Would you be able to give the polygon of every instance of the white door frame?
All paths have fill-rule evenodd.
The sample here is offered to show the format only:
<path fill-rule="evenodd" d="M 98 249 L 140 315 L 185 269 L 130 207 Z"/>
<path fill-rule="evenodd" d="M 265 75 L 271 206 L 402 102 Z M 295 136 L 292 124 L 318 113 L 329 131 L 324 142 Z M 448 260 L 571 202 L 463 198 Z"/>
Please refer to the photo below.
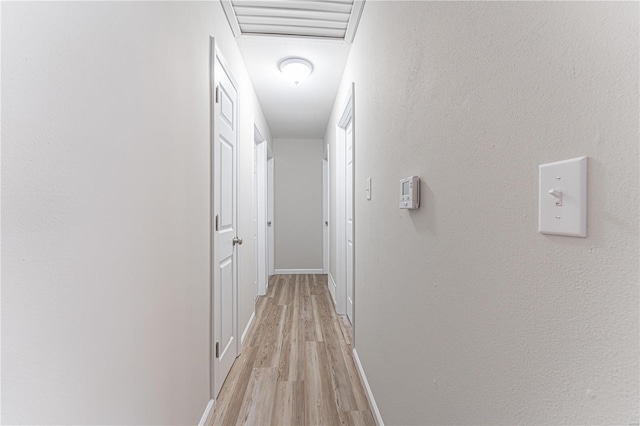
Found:
<path fill-rule="evenodd" d="M 267 158 L 268 156 L 267 167 L 267 234 L 268 256 L 268 275 L 270 276 L 275 274 L 275 237 L 274 202 L 275 198 L 274 189 L 274 174 L 275 160 L 270 149 L 268 149 Z"/>
<path fill-rule="evenodd" d="M 267 236 L 267 143 L 254 123 L 254 166 L 253 164 L 254 175 L 254 248 L 255 270 L 256 274 L 255 281 L 257 288 L 257 296 L 266 295 L 268 286 L 268 276 L 267 255 L 268 251 Z"/>
<path fill-rule="evenodd" d="M 336 274 L 336 310 L 338 314 L 346 315 L 347 305 L 347 272 L 346 261 L 347 257 L 346 214 L 346 146 L 345 142 L 347 126 L 351 123 L 352 129 L 354 159 L 355 154 L 354 97 L 355 86 L 353 82 L 343 105 L 337 127 L 336 140 L 336 205 Z M 354 305 L 353 324 L 353 340 L 355 345 L 355 293 L 356 281 L 354 272 L 352 300 Z M 355 272 L 355 201 L 353 207 L 354 225 L 353 237 L 354 243 L 354 270 Z M 352 172 L 355 176 L 355 161 L 353 161 Z M 352 179 L 352 187 L 355 185 L 355 179 Z M 356 192 L 352 189 L 352 196 Z"/>
<path fill-rule="evenodd" d="M 216 399 L 216 355 L 215 317 L 216 317 L 214 296 L 215 292 L 214 281 L 218 263 L 216 245 L 218 241 L 215 228 L 215 218 L 220 208 L 216 201 L 220 195 L 214 180 L 217 175 L 218 171 L 215 167 L 214 147 L 216 134 L 215 130 L 216 85 L 219 78 L 215 73 L 216 61 L 224 68 L 231 82 L 237 91 L 239 86 L 233 75 L 229 72 L 230 68 L 216 46 L 215 38 L 211 36 L 210 41 L 210 168 L 210 252 L 210 307 L 211 313 L 210 322 L 210 391 L 212 400 Z M 238 331 L 238 274 L 239 252 L 236 252 L 236 267 L 234 271 L 235 278 L 232 298 L 233 320 L 232 331 L 235 335 L 236 353 L 240 355 L 241 347 Z M 236 207 L 235 211 L 236 235 L 240 235 L 239 229 L 237 196 L 235 200 Z M 235 181 L 238 186 L 238 156 L 236 151 L 235 159 Z M 236 131 L 236 149 L 239 150 L 238 141 L 238 131 Z M 238 109 L 236 104 L 236 115 Z"/>

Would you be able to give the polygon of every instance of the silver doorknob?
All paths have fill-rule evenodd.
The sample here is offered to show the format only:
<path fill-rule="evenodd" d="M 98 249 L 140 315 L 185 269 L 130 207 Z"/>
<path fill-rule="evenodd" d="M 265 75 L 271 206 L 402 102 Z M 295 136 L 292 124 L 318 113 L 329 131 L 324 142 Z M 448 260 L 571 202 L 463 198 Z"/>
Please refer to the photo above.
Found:
<path fill-rule="evenodd" d="M 243 239 L 236 236 L 237 237 L 234 237 L 232 241 L 233 241 L 233 245 L 239 244 L 237 245 L 242 245 L 243 241 Z"/>

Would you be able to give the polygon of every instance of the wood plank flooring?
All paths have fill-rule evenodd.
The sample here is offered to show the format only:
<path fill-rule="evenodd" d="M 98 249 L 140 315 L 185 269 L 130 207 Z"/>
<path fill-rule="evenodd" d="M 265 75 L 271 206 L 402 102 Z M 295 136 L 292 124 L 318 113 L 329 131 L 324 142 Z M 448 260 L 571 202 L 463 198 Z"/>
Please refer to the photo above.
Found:
<path fill-rule="evenodd" d="M 268 294 L 259 298 L 256 307 L 256 320 L 247 337 L 241 356 L 237 358 L 219 394 L 211 425 L 376 425 L 352 357 L 350 328 L 336 312 L 328 291 L 326 275 L 277 275 L 271 277 Z"/>

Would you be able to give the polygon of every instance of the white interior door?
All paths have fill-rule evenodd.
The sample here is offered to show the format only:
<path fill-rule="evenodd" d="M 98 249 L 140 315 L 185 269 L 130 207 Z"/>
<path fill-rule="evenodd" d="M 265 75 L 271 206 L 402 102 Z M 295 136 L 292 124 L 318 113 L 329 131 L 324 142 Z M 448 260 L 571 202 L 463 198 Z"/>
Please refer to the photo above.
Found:
<path fill-rule="evenodd" d="M 258 155 L 257 142 L 254 146 L 253 159 L 253 230 L 253 235 L 254 273 L 254 282 L 258 295 L 260 295 L 259 275 L 260 277 L 258 258 L 259 260 L 258 248 L 259 244 L 258 237 L 258 215 L 259 217 L 258 208 L 258 178 L 257 169 Z"/>
<path fill-rule="evenodd" d="M 353 325 L 353 318 L 354 267 L 354 233 L 353 200 L 353 132 L 352 119 L 347 124 L 345 131 L 345 155 L 346 185 L 345 189 L 346 203 L 345 201 L 346 209 L 346 278 L 347 306 L 346 313 L 349 320 Z"/>
<path fill-rule="evenodd" d="M 237 100 L 237 89 L 231 76 L 223 65 L 218 53 L 214 51 L 213 75 L 214 79 L 213 108 L 214 119 L 213 136 L 213 203 L 214 229 L 213 246 L 214 256 L 212 276 L 213 280 L 212 303 L 213 309 L 212 370 L 213 374 L 212 387 L 213 398 L 217 396 L 232 365 L 238 354 L 237 315 L 237 268 L 238 244 L 242 243 L 237 234 Z"/>
<path fill-rule="evenodd" d="M 275 249 L 274 230 L 275 226 L 274 215 L 274 161 L 276 160 L 272 157 L 268 159 L 267 166 L 267 179 L 268 183 L 267 188 L 267 227 L 268 249 L 268 275 L 275 275 Z"/>
<path fill-rule="evenodd" d="M 268 271 L 267 270 L 267 169 L 267 159 L 266 140 L 265 142 L 255 128 L 254 160 L 255 207 L 254 218 L 254 239 L 256 244 L 255 248 L 257 295 L 265 295 L 267 290 Z"/>
<path fill-rule="evenodd" d="M 353 327 L 353 337 L 354 345 L 356 336 L 354 312 L 355 298 L 354 249 L 355 243 L 353 191 L 354 156 L 354 134 L 353 127 L 354 83 L 343 105 L 341 117 L 336 128 L 337 133 L 335 159 L 335 177 L 336 181 L 335 188 L 336 193 L 332 198 L 335 202 L 335 223 L 330 225 L 334 233 L 336 251 L 335 280 L 335 296 L 336 312 L 341 315 L 346 315 Z"/>
<path fill-rule="evenodd" d="M 323 222 L 322 226 L 323 232 L 323 273 L 328 275 L 329 271 L 329 201 L 329 168 L 327 159 L 324 159 L 322 164 L 323 178 Z"/>

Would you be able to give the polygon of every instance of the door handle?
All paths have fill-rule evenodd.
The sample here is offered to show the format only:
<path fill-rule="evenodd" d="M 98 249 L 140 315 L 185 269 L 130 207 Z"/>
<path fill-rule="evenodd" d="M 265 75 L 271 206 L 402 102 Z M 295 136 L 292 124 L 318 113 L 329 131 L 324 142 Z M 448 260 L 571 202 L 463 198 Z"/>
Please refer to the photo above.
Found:
<path fill-rule="evenodd" d="M 325 221 L 325 226 L 328 226 L 329 225 L 328 221 Z"/>
<path fill-rule="evenodd" d="M 269 221 L 267 222 L 267 226 L 269 226 L 270 227 L 272 223 L 273 222 Z"/>
<path fill-rule="evenodd" d="M 238 244 L 238 245 L 242 245 L 243 241 L 243 239 L 236 236 L 237 237 L 234 237 L 232 241 L 234 246 L 235 245 Z"/>

